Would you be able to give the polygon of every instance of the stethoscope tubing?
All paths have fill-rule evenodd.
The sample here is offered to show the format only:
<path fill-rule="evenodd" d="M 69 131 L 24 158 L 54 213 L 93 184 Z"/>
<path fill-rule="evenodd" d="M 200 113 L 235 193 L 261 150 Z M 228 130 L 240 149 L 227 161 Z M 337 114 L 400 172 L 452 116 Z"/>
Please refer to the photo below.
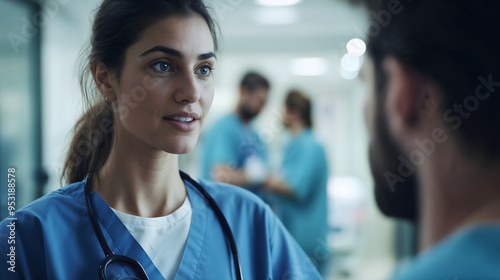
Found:
<path fill-rule="evenodd" d="M 180 171 L 179 170 L 181 178 L 191 183 L 205 198 L 215 213 L 228 239 L 233 258 L 236 277 L 238 280 L 242 280 L 243 278 L 236 242 L 231 229 L 224 215 L 211 195 L 197 182 L 184 172 Z M 93 228 L 96 235 L 105 255 L 105 259 L 108 259 L 113 256 L 117 256 L 110 248 L 105 239 L 94 212 L 92 203 L 90 200 L 90 181 L 92 178 L 92 174 L 89 174 L 85 180 L 84 192 L 89 215 L 90 216 Z M 143 267 L 137 262 L 144 273 L 145 274 Z"/>
<path fill-rule="evenodd" d="M 229 241 L 230 247 L 232 252 L 236 275 L 238 280 L 242 280 L 243 278 L 239 258 L 237 247 L 233 234 L 227 221 L 224 215 L 210 194 L 197 182 L 184 172 L 180 171 L 181 177 L 189 182 L 195 186 L 203 195 L 208 201 L 210 205 L 214 211 L 222 226 Z"/>

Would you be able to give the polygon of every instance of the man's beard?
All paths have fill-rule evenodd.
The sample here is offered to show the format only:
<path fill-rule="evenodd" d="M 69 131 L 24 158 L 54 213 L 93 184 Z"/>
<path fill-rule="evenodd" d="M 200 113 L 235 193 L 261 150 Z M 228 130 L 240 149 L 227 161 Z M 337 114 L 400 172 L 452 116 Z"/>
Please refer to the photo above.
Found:
<path fill-rule="evenodd" d="M 386 94 L 385 89 L 385 79 L 382 75 L 383 71 L 375 71 L 378 80 L 375 104 L 376 118 L 374 122 L 375 128 L 370 142 L 369 153 L 369 159 L 371 170 L 375 185 L 374 192 L 377 205 L 383 214 L 390 217 L 406 219 L 412 221 L 418 222 L 418 191 L 415 170 L 402 172 L 402 159 L 408 158 L 406 154 L 400 148 L 391 136 L 389 132 L 388 123 L 385 113 L 384 107 Z"/>
<path fill-rule="evenodd" d="M 418 215 L 418 198 L 417 185 L 415 173 L 407 177 L 400 176 L 398 172 L 398 165 L 402 163 L 399 161 L 398 156 L 403 155 L 391 138 L 380 135 L 383 132 L 378 128 L 376 139 L 372 139 L 369 149 L 369 159 L 371 170 L 375 185 L 374 192 L 377 205 L 383 214 L 390 217 L 408 219 L 406 220 L 417 221 Z M 391 177 L 391 173 L 404 179 L 402 181 L 396 181 Z"/>
<path fill-rule="evenodd" d="M 258 112 L 256 112 L 245 106 L 242 106 L 239 111 L 240 111 L 240 115 L 245 121 L 249 121 L 256 117 L 258 114 Z"/>

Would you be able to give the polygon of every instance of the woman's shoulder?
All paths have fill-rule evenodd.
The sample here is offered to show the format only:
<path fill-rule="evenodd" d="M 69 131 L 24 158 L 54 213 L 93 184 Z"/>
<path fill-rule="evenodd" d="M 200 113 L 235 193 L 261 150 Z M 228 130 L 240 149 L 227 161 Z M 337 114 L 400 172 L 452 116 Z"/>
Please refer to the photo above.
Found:
<path fill-rule="evenodd" d="M 54 215 L 60 215 L 66 213 L 72 209 L 81 208 L 85 208 L 85 201 L 83 193 L 83 182 L 76 182 L 59 189 L 51 192 L 39 198 L 22 208 L 16 210 L 9 214 L 8 218 L 15 218 L 19 220 L 32 218 L 36 218 L 41 220 L 54 217 Z"/>
<path fill-rule="evenodd" d="M 20 261 L 26 263 L 36 259 L 42 262 L 46 252 L 45 248 L 50 247 L 55 248 L 57 241 L 61 241 L 71 233 L 73 234 L 82 228 L 77 225 L 82 222 L 82 214 L 86 211 L 84 202 L 83 189 L 83 185 L 81 182 L 72 184 L 57 190 L 53 191 L 23 207 L 12 212 L 0 222 L 0 236 L 2 240 L 0 247 L 0 260 L 7 261 L 6 257 L 8 252 L 14 253 Z M 3 242 L 3 236 L 11 238 L 8 242 Z M 45 244 L 49 239 L 52 244 Z M 20 266 L 16 271 L 23 270 Z M 0 266 L 4 270 L 6 266 Z"/>
<path fill-rule="evenodd" d="M 218 207 L 222 212 L 230 225 L 235 227 L 236 232 L 240 231 L 255 230 L 255 226 L 257 225 L 263 236 L 267 236 L 270 238 L 274 235 L 286 230 L 277 227 L 279 223 L 278 219 L 268 204 L 255 194 L 245 188 L 224 183 L 205 180 L 200 180 L 199 183 L 212 196 Z"/>
<path fill-rule="evenodd" d="M 268 210 L 268 205 L 259 197 L 255 194 L 248 190 L 242 187 L 237 186 L 224 183 L 207 180 L 199 180 L 200 185 L 204 187 L 217 203 L 221 207 L 233 207 L 237 206 L 240 210 L 245 208 L 260 209 L 264 211 Z"/>
<path fill-rule="evenodd" d="M 265 204 L 259 197 L 252 192 L 242 187 L 220 182 L 210 180 L 200 179 L 196 180 L 214 197 L 214 199 L 218 196 L 223 196 L 223 198 L 232 198 L 246 201 L 250 203 L 255 203 L 264 206 Z"/>

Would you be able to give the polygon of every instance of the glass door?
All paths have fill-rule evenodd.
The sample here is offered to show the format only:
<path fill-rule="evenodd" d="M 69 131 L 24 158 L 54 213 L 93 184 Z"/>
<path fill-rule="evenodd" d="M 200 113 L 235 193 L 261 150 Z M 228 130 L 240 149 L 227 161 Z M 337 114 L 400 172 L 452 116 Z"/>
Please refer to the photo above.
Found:
<path fill-rule="evenodd" d="M 44 181 L 41 170 L 41 121 L 40 70 L 40 23 L 40 7 L 35 1 L 1 0 L 0 6 L 0 143 L 0 219 L 4 219 L 9 213 L 7 205 L 9 196 L 15 196 L 15 210 L 19 209 L 40 196 Z M 15 177 L 15 188 L 9 188 L 8 181 L 8 172 Z"/>

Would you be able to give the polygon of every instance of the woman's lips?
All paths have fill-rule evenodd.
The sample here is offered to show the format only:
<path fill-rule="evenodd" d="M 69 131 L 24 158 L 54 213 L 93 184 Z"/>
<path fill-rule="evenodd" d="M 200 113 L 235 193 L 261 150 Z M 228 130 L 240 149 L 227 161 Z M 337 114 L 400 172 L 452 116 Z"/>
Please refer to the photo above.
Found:
<path fill-rule="evenodd" d="M 198 124 L 199 120 L 197 119 L 190 118 L 190 121 L 182 118 L 174 119 L 176 118 L 163 118 L 163 120 L 169 124 L 169 125 L 182 132 L 191 132 L 195 130 Z"/>

